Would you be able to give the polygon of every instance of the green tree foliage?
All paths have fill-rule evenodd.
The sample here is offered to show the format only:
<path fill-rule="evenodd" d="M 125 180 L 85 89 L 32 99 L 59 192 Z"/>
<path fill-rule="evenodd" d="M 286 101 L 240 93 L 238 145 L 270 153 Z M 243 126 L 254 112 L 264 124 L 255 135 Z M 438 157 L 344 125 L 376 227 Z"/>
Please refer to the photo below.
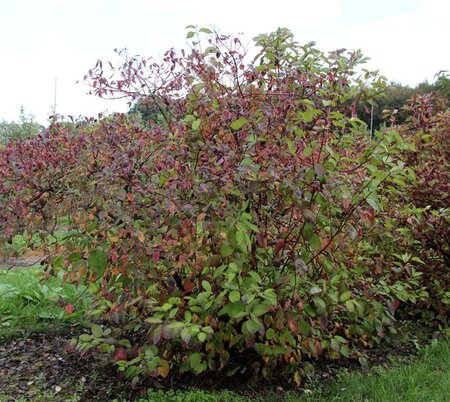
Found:
<path fill-rule="evenodd" d="M 450 102 L 450 82 L 447 72 L 443 71 L 436 75 L 436 81 L 433 83 L 423 82 L 414 87 L 406 86 L 399 83 L 389 83 L 383 92 L 379 94 L 369 102 L 360 102 L 357 109 L 359 118 L 365 122 L 370 128 L 371 122 L 371 105 L 373 105 L 373 129 L 377 130 L 383 125 L 404 124 L 411 115 L 410 111 L 405 108 L 409 100 L 417 96 L 422 96 L 431 93 L 435 93 L 442 103 L 442 101 Z"/>
<path fill-rule="evenodd" d="M 446 98 L 449 102 L 450 100 L 450 72 L 445 70 L 443 70 L 436 74 L 437 79 L 434 85 L 434 90 L 436 91 L 437 95 Z"/>
<path fill-rule="evenodd" d="M 19 122 L 8 122 L 4 121 L 4 120 L 0 122 L 0 143 L 6 143 L 7 141 L 21 139 L 30 137 L 35 136 L 45 128 L 34 121 L 34 119 L 31 115 L 27 115 L 23 107 L 20 111 L 20 117 Z"/>
<path fill-rule="evenodd" d="M 169 113 L 162 102 L 155 99 L 155 97 L 142 97 L 129 109 L 129 114 L 133 116 L 137 115 L 147 126 L 161 125 L 165 123 L 166 114 Z"/>

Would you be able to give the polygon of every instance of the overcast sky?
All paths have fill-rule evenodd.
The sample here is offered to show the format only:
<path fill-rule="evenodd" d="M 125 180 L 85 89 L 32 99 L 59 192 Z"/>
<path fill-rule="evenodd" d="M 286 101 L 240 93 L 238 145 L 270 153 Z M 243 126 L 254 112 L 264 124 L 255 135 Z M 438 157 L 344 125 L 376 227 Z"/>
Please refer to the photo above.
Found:
<path fill-rule="evenodd" d="M 186 25 L 213 26 L 223 33 L 243 33 L 249 41 L 257 34 L 272 31 L 281 26 L 289 28 L 300 43 L 315 41 L 320 49 L 326 51 L 344 47 L 350 50 L 359 48 L 371 59 L 369 67 L 376 69 L 393 81 L 414 85 L 425 80 L 433 81 L 433 77 L 439 70 L 450 70 L 450 0 L 229 0 L 223 1 L 199 0 L 0 0 L 0 119 L 17 120 L 21 105 L 41 123 L 45 123 L 53 105 L 55 81 L 57 76 L 57 112 L 64 115 L 95 115 L 100 112 L 125 111 L 127 107 L 122 103 L 101 100 L 85 94 L 89 90 L 85 85 L 76 83 L 98 59 L 114 59 L 113 49 L 127 47 L 131 54 L 158 56 L 171 47 L 185 47 Z"/>

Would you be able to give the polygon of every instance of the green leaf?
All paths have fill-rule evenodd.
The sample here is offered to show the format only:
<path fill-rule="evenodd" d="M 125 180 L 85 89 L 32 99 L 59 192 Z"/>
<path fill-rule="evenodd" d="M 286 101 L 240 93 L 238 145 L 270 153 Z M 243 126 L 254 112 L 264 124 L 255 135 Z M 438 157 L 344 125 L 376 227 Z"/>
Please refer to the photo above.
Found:
<path fill-rule="evenodd" d="M 311 247 L 314 251 L 319 251 L 321 248 L 321 242 L 320 237 L 316 234 L 312 234 L 309 240 L 309 243 Z"/>
<path fill-rule="evenodd" d="M 185 327 L 181 332 L 180 334 L 182 341 L 188 344 L 190 340 L 192 335 L 190 329 L 190 328 Z"/>
<path fill-rule="evenodd" d="M 244 126 L 244 125 L 248 123 L 248 119 L 244 118 L 239 118 L 230 124 L 230 126 L 233 130 L 237 130 Z"/>
<path fill-rule="evenodd" d="M 242 301 L 240 299 L 239 301 L 232 303 L 228 304 L 223 308 L 219 311 L 219 316 L 226 314 L 235 319 L 241 318 L 245 316 L 247 314 L 246 311 L 245 307 Z"/>
<path fill-rule="evenodd" d="M 312 122 L 313 119 L 317 116 L 321 114 L 321 111 L 317 109 L 310 109 L 312 110 L 307 110 L 302 113 L 301 113 L 300 117 L 303 122 L 308 123 Z"/>
<path fill-rule="evenodd" d="M 330 282 L 332 286 L 333 285 L 334 285 L 338 283 L 341 279 L 342 278 L 341 275 L 337 274 L 333 276 Z"/>
<path fill-rule="evenodd" d="M 265 314 L 269 309 L 269 307 L 267 304 L 267 302 L 264 303 L 260 304 L 259 304 L 253 309 L 252 314 L 257 317 L 258 317 Z"/>
<path fill-rule="evenodd" d="M 204 280 L 202 282 L 202 286 L 205 291 L 207 292 L 211 292 L 212 289 L 210 283 L 208 281 Z"/>
<path fill-rule="evenodd" d="M 255 333 L 259 330 L 261 326 L 259 322 L 254 319 L 250 319 L 246 321 L 245 321 L 242 326 L 242 330 L 244 334 L 247 333 L 253 334 Z"/>
<path fill-rule="evenodd" d="M 145 322 L 152 324 L 159 324 L 163 322 L 163 320 L 161 318 L 157 317 L 149 317 L 145 319 Z"/>
<path fill-rule="evenodd" d="M 83 342 L 89 342 L 91 340 L 91 336 L 87 334 L 83 334 L 79 336 L 79 339 Z"/>
<path fill-rule="evenodd" d="M 88 258 L 88 265 L 91 270 L 95 272 L 100 276 L 102 276 L 105 271 L 107 263 L 107 258 L 106 254 L 103 250 L 97 249 L 91 252 Z"/>
<path fill-rule="evenodd" d="M 201 360 L 201 355 L 198 353 L 192 353 L 189 357 L 189 363 L 191 367 L 191 368 L 195 369 L 199 364 L 200 366 Z"/>
<path fill-rule="evenodd" d="M 82 256 L 79 252 L 74 252 L 69 255 L 68 259 L 70 262 L 74 262 L 79 260 L 83 257 Z"/>
<path fill-rule="evenodd" d="M 299 320 L 298 324 L 300 332 L 300 334 L 305 335 L 303 336 L 308 336 L 310 335 L 312 331 L 312 327 L 304 320 Z"/>
<path fill-rule="evenodd" d="M 292 156 L 296 156 L 296 151 L 292 142 L 290 139 L 291 138 L 286 137 L 286 141 L 288 148 L 289 152 Z"/>
<path fill-rule="evenodd" d="M 304 307 L 305 312 L 310 316 L 312 317 L 316 317 L 316 313 L 312 307 L 308 304 L 307 303 Z"/>
<path fill-rule="evenodd" d="M 369 205 L 376 211 L 378 212 L 380 211 L 380 207 L 378 203 L 375 199 L 368 198 L 367 200 L 366 200 Z"/>
<path fill-rule="evenodd" d="M 232 247 L 228 245 L 223 245 L 221 249 L 221 254 L 223 257 L 227 257 L 233 254 L 233 250 L 234 251 Z"/>
<path fill-rule="evenodd" d="M 309 240 L 314 233 L 314 228 L 312 224 L 308 222 L 309 223 L 305 223 L 302 233 L 302 236 L 307 240 Z"/>
<path fill-rule="evenodd" d="M 349 312 L 352 313 L 355 311 L 355 305 L 353 301 L 352 300 L 348 300 L 346 301 L 345 302 L 346 306 Z"/>
<path fill-rule="evenodd" d="M 322 288 L 316 286 L 312 286 L 314 287 L 311 287 L 310 291 L 310 295 L 314 295 L 322 292 Z"/>
<path fill-rule="evenodd" d="M 213 32 L 213 31 L 207 28 L 202 28 L 198 30 L 200 31 L 198 32 L 202 32 L 208 34 L 212 34 Z"/>
<path fill-rule="evenodd" d="M 341 351 L 340 350 L 340 346 L 341 346 L 339 342 L 334 338 L 332 339 L 331 340 L 331 346 L 330 344 L 331 349 L 337 352 Z"/>
<path fill-rule="evenodd" d="M 254 347 L 257 353 L 261 355 L 264 355 L 266 352 L 266 348 L 267 348 L 265 344 L 261 343 L 256 343 Z"/>
<path fill-rule="evenodd" d="M 316 307 L 316 312 L 320 315 L 322 315 L 326 313 L 326 304 L 324 300 L 316 296 L 315 296 L 312 298 Z"/>
<path fill-rule="evenodd" d="M 188 310 L 186 310 L 184 314 L 184 320 L 189 323 L 192 321 L 192 313 Z"/>
<path fill-rule="evenodd" d="M 306 157 L 310 157 L 312 155 L 313 151 L 312 147 L 308 146 L 306 147 L 305 147 L 303 151 L 303 155 Z"/>
<path fill-rule="evenodd" d="M 213 328 L 210 326 L 205 326 L 207 327 L 203 327 L 202 330 L 205 333 L 209 334 L 213 334 L 214 332 Z"/>
<path fill-rule="evenodd" d="M 91 327 L 92 334 L 94 338 L 100 338 L 103 334 L 103 330 L 99 325 L 95 324 L 94 323 Z"/>
<path fill-rule="evenodd" d="M 270 328 L 266 331 L 266 339 L 270 340 L 274 338 L 276 334 L 275 333 L 274 329 Z"/>
<path fill-rule="evenodd" d="M 229 297 L 230 302 L 234 303 L 240 300 L 240 292 L 235 290 L 230 292 L 228 297 Z"/>
<path fill-rule="evenodd" d="M 315 176 L 314 170 L 312 169 L 308 169 L 305 174 L 305 181 L 307 184 L 311 184 L 314 180 Z"/>
<path fill-rule="evenodd" d="M 201 123 L 201 119 L 197 119 L 192 122 L 192 130 L 197 131 L 199 128 Z"/>
<path fill-rule="evenodd" d="M 343 302 L 344 302 L 350 299 L 352 295 L 352 292 L 348 290 L 348 291 L 343 292 L 340 296 L 340 301 Z"/>
<path fill-rule="evenodd" d="M 272 349 L 273 354 L 276 355 L 283 355 L 288 352 L 288 348 L 281 346 L 274 346 Z"/>
<path fill-rule="evenodd" d="M 190 39 L 194 37 L 195 36 L 195 32 L 193 31 L 189 31 L 187 34 L 186 39 Z"/>
<path fill-rule="evenodd" d="M 348 358 L 350 355 L 350 350 L 348 346 L 344 344 L 345 345 L 341 345 L 341 347 L 340 352 L 343 356 Z"/>

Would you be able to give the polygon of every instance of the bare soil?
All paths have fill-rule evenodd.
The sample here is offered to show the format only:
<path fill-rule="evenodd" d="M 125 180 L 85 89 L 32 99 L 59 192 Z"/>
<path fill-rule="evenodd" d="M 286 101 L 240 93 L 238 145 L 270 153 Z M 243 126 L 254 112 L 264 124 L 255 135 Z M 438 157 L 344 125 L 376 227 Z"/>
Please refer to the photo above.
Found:
<path fill-rule="evenodd" d="M 77 335 L 74 333 L 67 333 L 62 335 L 38 334 L 21 339 L 10 340 L 0 346 L 0 400 L 15 401 L 21 397 L 31 401 L 43 400 L 64 401 L 70 400 L 89 401 L 103 401 L 112 400 L 121 396 L 130 400 L 136 399 L 138 391 L 130 388 L 123 380 L 119 379 L 116 368 L 103 358 L 101 354 L 83 356 L 73 353 L 67 353 L 66 348 L 71 337 Z"/>

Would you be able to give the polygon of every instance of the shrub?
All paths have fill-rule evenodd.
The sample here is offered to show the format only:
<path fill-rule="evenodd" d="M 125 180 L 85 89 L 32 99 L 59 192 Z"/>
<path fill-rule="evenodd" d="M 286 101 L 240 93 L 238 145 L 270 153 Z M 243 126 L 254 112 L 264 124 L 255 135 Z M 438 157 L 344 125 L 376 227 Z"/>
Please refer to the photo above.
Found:
<path fill-rule="evenodd" d="M 309 44 L 300 47 L 285 29 L 255 38 L 260 53 L 249 63 L 239 38 L 217 35 L 206 29 L 188 32 L 188 38 L 199 36 L 190 52 L 167 52 L 161 65 L 150 59 L 129 58 L 110 76 L 100 61 L 89 73 L 94 93 L 100 96 L 129 95 L 134 101 L 144 97 L 161 112 L 162 122 L 145 129 L 121 114 L 73 127 L 54 122 L 40 137 L 11 144 L 0 152 L 1 206 L 5 212 L 0 219 L 6 237 L 25 227 L 27 233 L 39 231 L 43 239 L 57 227 L 58 219 L 67 218 L 69 231 L 63 242 L 51 245 L 53 258 L 48 261 L 48 272 L 64 270 L 67 281 L 88 284 L 96 300 L 90 313 L 104 320 L 75 343 L 81 351 L 95 347 L 114 356 L 120 370 L 136 382 L 141 376 L 163 377 L 175 373 L 223 370 L 227 375 L 244 374 L 269 376 L 280 366 L 299 384 L 308 360 L 322 358 L 361 357 L 361 348 L 369 347 L 395 331 L 394 316 L 399 300 L 409 304 L 426 297 L 414 267 L 410 271 L 397 270 L 388 257 L 380 267 L 370 256 L 381 253 L 370 232 L 381 229 L 401 249 L 402 235 L 389 228 L 389 197 L 413 178 L 412 170 L 396 160 L 406 147 L 398 133 L 377 133 L 375 142 L 370 142 L 365 125 L 352 115 L 348 100 L 365 91 L 376 90 L 381 83 L 378 76 L 366 71 L 362 77 L 355 72 L 364 59 L 360 52 L 346 53 L 340 50 L 326 55 Z"/>
<path fill-rule="evenodd" d="M 413 150 L 406 152 L 405 162 L 414 169 L 417 179 L 412 185 L 408 187 L 404 202 L 412 204 L 421 211 L 416 217 L 407 220 L 408 224 L 416 241 L 414 252 L 418 254 L 423 261 L 423 281 L 430 293 L 431 311 L 424 316 L 431 322 L 448 325 L 448 313 L 450 306 L 450 293 L 447 288 L 450 281 L 450 184 L 449 180 L 450 166 L 450 149 L 446 145 L 450 140 L 450 111 L 446 109 L 446 102 L 429 95 L 414 98 L 404 108 L 412 115 L 407 122 L 398 128 L 404 137 L 413 144 Z"/>

